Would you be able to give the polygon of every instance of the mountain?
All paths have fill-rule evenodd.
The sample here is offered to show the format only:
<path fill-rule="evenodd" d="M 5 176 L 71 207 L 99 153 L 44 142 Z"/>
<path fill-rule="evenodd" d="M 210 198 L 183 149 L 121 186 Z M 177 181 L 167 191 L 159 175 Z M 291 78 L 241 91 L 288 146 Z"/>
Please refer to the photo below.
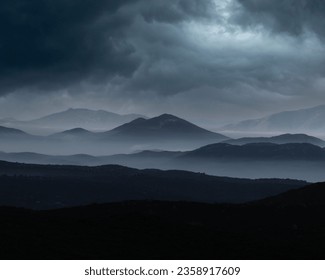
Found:
<path fill-rule="evenodd" d="M 63 141 L 90 141 L 95 140 L 98 138 L 96 136 L 100 134 L 96 133 L 95 133 L 85 129 L 81 128 L 73 128 L 75 129 L 66 130 L 62 132 L 56 133 L 49 136 L 48 137 L 48 138 L 53 139 L 55 139 Z"/>
<path fill-rule="evenodd" d="M 170 144 L 173 148 L 173 150 L 178 148 L 183 150 L 210 143 L 223 141 L 229 139 L 227 136 L 209 131 L 180 118 L 169 114 L 165 114 L 149 119 L 139 118 L 131 122 L 118 127 L 110 131 L 105 134 L 108 138 L 120 141 L 134 141 L 132 142 L 141 144 L 146 143 L 156 143 L 155 146 L 149 146 L 148 149 L 166 149 Z M 161 145 L 157 145 L 158 142 Z"/>
<path fill-rule="evenodd" d="M 43 137 L 29 134 L 23 131 L 18 129 L 1 126 L 0 127 L 0 147 L 1 149 L 3 144 L 10 143 L 14 145 L 23 147 L 24 144 L 28 142 L 41 141 L 43 140 Z"/>
<path fill-rule="evenodd" d="M 145 117 L 137 114 L 132 114 L 122 115 L 102 110 L 94 110 L 78 108 L 74 109 L 70 108 L 70 109 L 60 112 L 48 115 L 38 119 L 23 121 L 16 120 L 12 118 L 0 119 L 0 125 L 21 129 L 32 134 L 37 134 L 46 135 L 55 133 L 64 130 L 68 130 L 80 127 L 84 129 L 106 131 L 140 117 Z"/>
<path fill-rule="evenodd" d="M 21 130 L 0 126 L 0 135 L 1 137 L 8 136 L 24 136 L 29 135 Z"/>
<path fill-rule="evenodd" d="M 283 207 L 300 207 L 304 208 L 313 207 L 325 207 L 325 183 L 321 182 L 323 183 L 318 183 L 304 187 L 298 190 L 285 192 L 285 193 L 272 197 L 259 201 L 258 204 L 262 204 L 268 206 L 285 208 Z"/>
<path fill-rule="evenodd" d="M 0 259 L 32 259 L 96 260 L 119 259 L 128 260 L 132 259 L 173 260 L 214 260 L 218 259 L 239 260 L 323 260 L 325 247 L 323 240 L 325 233 L 325 222 L 323 215 L 325 208 L 325 183 L 294 189 L 293 190 L 264 200 L 242 204 L 212 204 L 178 201 L 127 201 L 104 204 L 95 204 L 78 207 L 48 210 L 34 210 L 0 206 Z M 39 243 L 43 246 L 34 246 Z"/>
<path fill-rule="evenodd" d="M 315 145 L 303 143 L 281 144 L 262 143 L 248 144 L 240 146 L 222 143 L 208 145 L 191 151 L 184 152 L 176 151 L 145 151 L 128 154 L 121 154 L 102 156 L 93 156 L 85 154 L 67 155 L 66 156 L 60 155 L 53 156 L 34 153 L 0 153 L 0 160 L 15 162 L 39 164 L 58 164 L 65 165 L 98 166 L 108 164 L 116 164 L 134 168 L 154 168 L 164 170 L 185 170 L 195 172 L 200 172 L 216 176 L 221 176 L 247 178 L 255 179 L 260 178 L 287 178 L 303 180 L 311 182 L 325 181 L 324 166 L 325 168 L 325 149 Z M 79 140 L 77 145 L 83 147 L 88 144 Z M 69 149 L 72 150 L 74 144 L 78 140 L 72 140 Z M 99 150 L 103 150 L 105 146 L 95 145 Z M 57 141 L 52 145 L 59 145 Z M 65 140 L 62 145 L 67 146 Z"/>
<path fill-rule="evenodd" d="M 59 156 L 47 155 L 29 152 L 10 153 L 0 152 L 0 160 L 4 161 L 13 162 L 33 164 L 49 164 L 72 165 L 100 165 L 105 163 L 100 159 L 102 158 L 91 156 L 92 155 L 80 154 L 64 156 Z"/>
<path fill-rule="evenodd" d="M 202 137 L 206 138 L 215 139 L 219 141 L 222 139 L 229 139 L 226 136 L 206 130 L 187 121 L 178 117 L 168 114 L 164 114 L 150 119 L 139 118 L 131 122 L 118 127 L 112 130 L 111 134 L 115 136 L 118 135 L 118 136 L 123 135 L 138 138 L 146 138 L 148 137 L 153 139 L 156 138 L 180 138 L 187 137 L 200 139 Z"/>
<path fill-rule="evenodd" d="M 308 133 L 312 132 L 317 133 L 323 133 L 325 130 L 325 124 L 323 120 L 325 119 L 325 105 L 315 107 L 306 109 L 282 112 L 275 114 L 259 119 L 254 119 L 242 121 L 238 123 L 227 125 L 222 128 L 223 131 L 241 131 L 268 132 L 272 131 L 277 132 L 281 131 L 285 132 L 300 133 Z"/>
<path fill-rule="evenodd" d="M 52 114 L 38 119 L 32 120 L 27 122 L 28 124 L 42 127 L 61 128 L 68 128 L 72 129 L 77 127 L 81 127 L 85 129 L 93 129 L 91 130 L 101 129 L 99 130 L 109 129 L 133 120 L 143 116 L 134 114 L 122 115 L 102 110 L 93 110 L 77 108 L 75 109 L 71 108 L 65 111 Z"/>
<path fill-rule="evenodd" d="M 27 142 L 27 133 L 25 139 L 19 138 L 25 142 L 18 145 L 15 141 L 0 141 L 0 151 L 21 152 L 29 151 L 29 152 L 45 154 L 78 154 L 107 155 L 121 153 L 129 153 L 141 150 L 151 150 L 155 149 L 168 150 L 190 150 L 208 144 L 222 141 L 230 139 L 223 135 L 206 130 L 195 125 L 189 122 L 174 116 L 165 114 L 151 119 L 138 118 L 132 121 L 105 132 L 93 132 L 80 127 L 67 130 L 45 136 L 38 136 L 30 135 Z M 12 130 L 18 133 L 20 130 Z"/>
<path fill-rule="evenodd" d="M 256 159 L 269 160 L 325 160 L 325 150 L 317 146 L 311 144 L 303 143 L 276 144 L 268 143 L 256 143 L 241 145 L 233 145 L 225 143 L 216 143 L 218 144 L 213 144 L 202 147 L 193 151 L 188 152 L 182 157 L 187 158 L 195 158 L 218 159 L 248 159 L 252 160 Z"/>
<path fill-rule="evenodd" d="M 152 150 L 156 149 L 167 150 L 187 150 L 196 148 L 208 144 L 222 141 L 230 139 L 223 135 L 206 130 L 195 125 L 187 121 L 172 115 L 165 114 L 160 116 L 149 119 L 139 118 L 128 123 L 124 124 L 106 132 L 91 132 L 80 128 L 69 130 L 63 132 L 50 135 L 49 139 L 54 139 L 73 142 L 78 141 L 79 146 L 88 142 L 87 149 L 101 147 L 101 151 L 115 151 L 115 153 L 128 153 L 143 150 Z M 106 152 L 103 154 L 112 154 L 112 152 Z"/>
<path fill-rule="evenodd" d="M 68 207 L 88 204 L 136 200 L 192 201 L 213 203 L 217 202 L 226 203 L 238 203 L 260 199 L 293 189 L 299 188 L 306 185 L 306 181 L 272 179 L 265 180 L 236 179 L 210 176 L 200 173 L 181 171 L 164 171 L 151 169 L 141 170 L 114 165 L 109 165 L 97 167 L 50 165 L 37 165 L 0 162 L 0 205 L 45 209 Z"/>
<path fill-rule="evenodd" d="M 271 137 L 247 137 L 236 139 L 232 139 L 224 141 L 224 143 L 226 143 L 234 145 L 242 145 L 254 143 L 270 143 L 279 144 L 300 143 L 307 143 L 323 147 L 325 146 L 325 141 L 322 140 L 318 138 L 304 134 L 284 134 L 280 135 Z"/>

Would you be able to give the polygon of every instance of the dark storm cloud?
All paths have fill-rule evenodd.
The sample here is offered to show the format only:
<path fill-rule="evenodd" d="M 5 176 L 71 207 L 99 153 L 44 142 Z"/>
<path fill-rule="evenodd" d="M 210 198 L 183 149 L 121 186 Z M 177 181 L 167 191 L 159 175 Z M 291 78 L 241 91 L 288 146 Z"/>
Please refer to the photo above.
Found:
<path fill-rule="evenodd" d="M 186 20 L 190 20 L 193 18 L 209 18 L 215 15 L 211 12 L 215 6 L 211 1 L 193 0 L 180 0 L 176 1 L 172 0 L 167 0 L 163 1 L 154 1 L 148 5 L 148 1 L 143 1 L 142 3 L 141 14 L 146 21 L 150 22 L 155 21 L 160 22 L 175 23 Z"/>
<path fill-rule="evenodd" d="M 213 120 L 219 103 L 224 108 L 235 107 L 238 115 L 242 106 L 242 112 L 281 109 L 287 109 L 286 105 L 301 107 L 325 101 L 324 95 L 325 85 L 325 51 L 323 38 L 324 32 L 324 2 L 316 0 L 285 0 L 279 1 L 257 0 L 122 0 L 5 0 L 0 2 L 0 115 L 5 116 L 24 110 L 27 100 L 31 103 L 25 117 L 34 109 L 55 111 L 74 106 L 104 108 L 111 110 L 147 112 L 164 112 L 173 107 L 177 113 L 188 115 L 194 111 L 191 104 L 200 104 L 197 114 L 208 113 Z"/>
<path fill-rule="evenodd" d="M 243 24 L 256 25 L 256 23 L 261 23 L 277 32 L 285 32 L 294 35 L 301 35 L 306 31 L 311 31 L 313 32 L 322 38 L 325 36 L 325 2 L 322 0 L 275 0 L 271 1 L 267 0 L 237 0 L 245 9 L 239 18 L 239 22 Z"/>
<path fill-rule="evenodd" d="M 108 0 L 75 0 L 71 1 L 63 0 L 5 0 L 0 2 L 0 71 L 1 77 L 0 81 L 1 93 L 27 86 L 35 86 L 50 90 L 63 88 L 71 84 L 80 82 L 86 79 L 90 79 L 95 83 L 107 82 L 111 78 L 115 76 L 130 77 L 141 64 L 141 58 L 135 55 L 136 47 L 129 42 L 126 33 L 136 17 L 141 16 L 147 21 L 172 22 L 170 23 L 180 22 L 191 17 L 205 17 L 209 12 L 209 1 L 202 5 L 198 0 L 191 0 L 165 1 L 162 5 L 160 1 Z M 118 12 L 124 7 L 128 7 L 124 13 Z"/>
<path fill-rule="evenodd" d="M 121 1 L 103 0 L 76 0 L 72 1 L 60 0 L 51 1 L 37 0 L 6 0 L 0 2 L 0 34 L 1 38 L 0 49 L 0 69 L 2 86 L 15 87 L 23 86 L 32 83 L 48 84 L 52 86 L 73 82 L 86 76 L 92 72 L 117 73 L 123 75 L 128 75 L 136 68 L 137 62 L 132 57 L 133 48 L 122 40 L 118 41 L 120 29 L 129 23 L 125 20 L 121 22 L 113 16 L 117 9 L 130 1 L 126 0 Z"/>

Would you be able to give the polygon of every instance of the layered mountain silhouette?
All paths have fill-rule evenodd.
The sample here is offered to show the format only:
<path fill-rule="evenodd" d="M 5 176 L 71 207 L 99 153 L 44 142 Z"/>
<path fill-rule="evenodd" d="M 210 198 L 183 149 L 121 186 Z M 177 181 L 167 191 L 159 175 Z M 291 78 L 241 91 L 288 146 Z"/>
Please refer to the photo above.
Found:
<path fill-rule="evenodd" d="M 28 134 L 22 131 L 17 129 L 11 128 L 0 126 L 0 134 L 2 137 L 7 136 L 24 136 L 28 135 Z"/>
<path fill-rule="evenodd" d="M 266 180 L 235 179 L 210 176 L 199 173 L 180 171 L 163 171 L 151 169 L 141 170 L 114 165 L 109 165 L 98 167 L 89 167 L 53 165 L 34 165 L 0 162 L 0 205 L 23 207 L 38 209 L 46 209 L 67 207 L 97 203 L 114 202 L 132 200 L 192 201 L 213 203 L 217 202 L 226 203 L 239 203 L 264 198 L 290 190 L 306 186 L 306 181 L 272 179 Z"/>
<path fill-rule="evenodd" d="M 279 144 L 300 143 L 307 143 L 320 146 L 323 147 L 325 146 L 325 141 L 316 137 L 311 136 L 304 134 L 283 134 L 281 135 L 269 137 L 245 137 L 237 139 L 232 139 L 224 141 L 224 143 L 226 143 L 236 145 L 241 145 L 255 143 L 270 143 Z"/>
<path fill-rule="evenodd" d="M 239 131 L 266 132 L 273 131 L 280 132 L 278 131 L 287 132 L 295 132 L 312 133 L 310 132 L 319 133 L 325 131 L 325 125 L 324 121 L 325 115 L 325 105 L 321 105 L 316 107 L 305 109 L 291 111 L 287 111 L 275 114 L 262 118 L 258 119 L 254 119 L 242 121 L 238 123 L 228 125 L 223 127 L 222 130 Z"/>
<path fill-rule="evenodd" d="M 60 112 L 48 115 L 41 118 L 25 121 L 20 121 L 10 118 L 0 120 L 0 124 L 7 126 L 19 128 L 27 131 L 36 132 L 34 131 L 40 132 L 44 131 L 46 132 L 61 131 L 65 129 L 73 129 L 79 127 L 92 130 L 108 130 L 141 117 L 145 118 L 144 116 L 137 114 L 130 114 L 122 115 L 102 110 L 94 110 L 79 108 L 70 108 L 70 109 Z"/>
<path fill-rule="evenodd" d="M 29 121 L 28 123 L 45 127 L 56 127 L 60 128 L 64 127 L 73 128 L 79 127 L 91 129 L 105 129 L 117 126 L 143 116 L 135 114 L 122 115 L 102 110 L 93 110 L 78 108 L 75 109 L 71 108 L 62 112 L 56 113 L 37 119 Z"/>
<path fill-rule="evenodd" d="M 148 150 L 129 154 L 119 154 L 108 156 L 93 156 L 85 154 L 81 154 L 61 156 L 54 156 L 35 153 L 24 152 L 20 153 L 12 153 L 0 152 L 0 160 L 15 161 L 25 163 L 44 163 L 49 164 L 54 163 L 63 164 L 67 162 L 79 165 L 90 165 L 89 159 L 95 165 L 127 162 L 149 160 L 147 161 L 154 165 L 165 159 L 171 164 L 173 159 L 178 162 L 197 159 L 200 160 L 238 160 L 289 161 L 325 161 L 325 149 L 315 145 L 304 143 L 274 144 L 272 143 L 256 143 L 241 145 L 234 145 L 226 143 L 218 143 L 201 147 L 192 151 L 182 152 Z"/>
<path fill-rule="evenodd" d="M 26 138 L 24 145 L 15 145 L 15 141 L 0 141 L 0 150 L 14 152 L 29 152 L 51 154 L 88 154 L 107 155 L 115 153 L 129 153 L 133 151 L 150 149 L 179 150 L 187 150 L 200 147 L 207 144 L 219 142 L 231 139 L 223 135 L 206 130 L 175 116 L 166 114 L 150 119 L 139 118 L 126 124 L 119 126 L 115 129 L 104 132 L 94 132 L 81 128 L 75 128 L 47 136 L 33 136 L 34 143 L 26 140 L 29 135 L 25 134 Z M 21 139 L 23 135 L 22 131 L 17 137 Z M 15 140 L 15 135 L 12 133 L 12 140 Z M 19 130 L 11 130 L 16 131 L 18 135 Z"/>
<path fill-rule="evenodd" d="M 318 183 L 309 185 L 298 190 L 285 192 L 276 196 L 264 199 L 255 204 L 269 206 L 280 208 L 296 207 L 307 208 L 317 208 L 321 207 L 325 208 L 325 183 Z"/>
<path fill-rule="evenodd" d="M 23 147 L 25 141 L 26 142 L 34 141 L 41 140 L 39 141 L 43 140 L 43 137 L 39 136 L 32 135 L 27 133 L 23 131 L 18 129 L 1 126 L 0 127 L 0 144 L 8 141 L 13 142 L 18 142 L 21 147 Z"/>
<path fill-rule="evenodd" d="M 122 140 L 129 139 L 133 141 L 142 141 L 146 142 L 151 141 L 178 142 L 176 141 L 187 142 L 194 141 L 202 143 L 203 142 L 212 142 L 210 141 L 219 142 L 230 138 L 223 135 L 206 130 L 178 117 L 168 114 L 165 114 L 149 119 L 140 118 L 116 128 L 106 133 L 107 136 L 115 139 Z"/>
<path fill-rule="evenodd" d="M 325 208 L 325 184 L 321 183 L 292 190 L 270 198 L 243 204 L 211 204 L 176 201 L 127 201 L 105 204 L 96 204 L 79 207 L 41 211 L 8 207 L 0 207 L 0 234 L 0 259 L 101 259 L 105 260 L 110 259 L 170 259 L 212 259 L 243 259 L 308 260 L 323 259 L 325 226 L 323 215 Z"/>
<path fill-rule="evenodd" d="M 188 158 L 223 159 L 252 159 L 275 160 L 325 160 L 325 150 L 317 146 L 311 144 L 303 143 L 276 144 L 268 143 L 255 143 L 243 145 L 233 145 L 225 143 L 218 143 L 209 145 L 184 154 L 183 158 Z"/>
<path fill-rule="evenodd" d="M 84 137 L 93 136 L 101 140 L 112 140 L 136 142 L 165 141 L 195 140 L 200 141 L 212 140 L 218 142 L 230 139 L 223 135 L 206 130 L 195 125 L 187 121 L 172 115 L 164 114 L 150 119 L 138 118 L 130 122 L 117 127 L 115 129 L 105 132 L 93 133 L 82 128 L 77 128 L 54 134 L 57 137 L 61 135 L 63 136 Z"/>
<path fill-rule="evenodd" d="M 289 258 L 314 259 L 323 257 L 325 226 L 322 214 L 325 210 L 325 183 L 312 184 L 307 183 L 325 181 L 325 141 L 306 134 L 286 134 L 270 137 L 251 137 L 231 139 L 224 135 L 212 132 L 173 115 L 166 114 L 150 119 L 135 115 L 119 116 L 108 112 L 79 109 L 69 110 L 25 123 L 10 119 L 0 120 L 0 171 L 0 257 L 7 259 L 110 259 L 149 259 L 162 258 L 175 259 L 226 259 L 282 259 Z M 324 105 L 311 109 L 280 113 L 261 120 L 249 121 L 238 126 L 241 130 L 280 131 L 317 131 L 322 128 Z M 9 123 L 48 129 L 67 127 L 47 136 L 38 136 L 10 127 Z M 115 123 L 115 129 L 105 129 Z M 106 131 L 98 132 L 103 127 Z"/>
<path fill-rule="evenodd" d="M 242 145 L 233 145 L 225 143 L 218 143 L 209 145 L 190 151 L 184 152 L 174 151 L 145 151 L 128 154 L 119 154 L 108 156 L 93 156 L 85 154 L 80 154 L 64 156 L 55 156 L 33 153 L 0 153 L 0 160 L 16 162 L 42 164 L 85 165 L 92 166 L 96 166 L 108 164 L 117 164 L 135 168 L 154 168 L 166 170 L 174 169 L 198 172 L 202 172 L 213 175 L 220 176 L 251 178 L 287 178 L 305 180 L 313 182 L 325 180 L 324 170 L 325 164 L 325 149 L 315 145 L 304 143 L 278 144 L 266 143 L 257 143 Z"/>

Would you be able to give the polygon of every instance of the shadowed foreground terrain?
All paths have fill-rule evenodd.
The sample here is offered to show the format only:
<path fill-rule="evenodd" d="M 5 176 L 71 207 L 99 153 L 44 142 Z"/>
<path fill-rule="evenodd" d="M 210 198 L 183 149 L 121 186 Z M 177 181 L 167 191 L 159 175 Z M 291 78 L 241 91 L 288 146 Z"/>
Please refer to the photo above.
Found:
<path fill-rule="evenodd" d="M 56 210 L 38 211 L 1 207 L 0 212 L 0 258 L 5 259 L 323 259 L 325 246 L 323 240 L 325 233 L 325 222 L 323 215 L 325 208 L 325 184 L 317 184 L 298 190 L 294 190 L 276 197 L 250 204 L 234 205 L 217 205 L 182 202 L 125 202 Z"/>
<path fill-rule="evenodd" d="M 20 207 L 35 209 L 44 209 L 63 208 L 100 203 L 105 203 L 132 200 L 188 201 L 193 202 L 216 203 L 241 203 L 261 199 L 279 194 L 289 190 L 300 188 L 308 184 L 304 181 L 273 179 L 263 179 L 255 180 L 210 176 L 200 173 L 173 170 L 165 171 L 150 169 L 141 170 L 115 165 L 110 165 L 94 167 L 50 165 L 37 165 L 0 162 L 0 205 Z"/>
<path fill-rule="evenodd" d="M 270 179 L 251 180 L 209 176 L 199 173 L 179 171 L 141 170 L 112 165 L 93 167 L 49 165 L 35 165 L 0 162 L 0 259 L 319 259 L 323 259 L 325 227 L 323 216 L 325 209 L 325 184 L 309 185 L 305 181 Z"/>

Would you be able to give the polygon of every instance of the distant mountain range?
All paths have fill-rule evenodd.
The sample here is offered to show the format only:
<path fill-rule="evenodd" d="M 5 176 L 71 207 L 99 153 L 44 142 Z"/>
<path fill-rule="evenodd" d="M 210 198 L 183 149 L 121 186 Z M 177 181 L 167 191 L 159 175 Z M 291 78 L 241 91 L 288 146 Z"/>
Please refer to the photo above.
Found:
<path fill-rule="evenodd" d="M 268 143 L 279 144 L 300 143 L 307 143 L 323 147 L 325 146 L 325 141 L 316 137 L 311 136 L 304 134 L 284 134 L 280 135 L 271 137 L 247 137 L 236 139 L 230 139 L 223 142 L 226 143 L 234 145 L 242 145 L 256 143 Z"/>
<path fill-rule="evenodd" d="M 306 143 L 275 144 L 269 143 L 257 143 L 241 145 L 233 145 L 225 143 L 217 143 L 208 145 L 191 151 L 183 152 L 159 151 L 145 151 L 129 154 L 119 154 L 108 156 L 93 156 L 85 154 L 79 154 L 67 156 L 52 156 L 34 153 L 0 153 L 0 160 L 15 162 L 38 164 L 86 165 L 91 166 L 98 166 L 108 164 L 116 164 L 136 168 L 154 168 L 166 170 L 175 169 L 206 173 L 210 175 L 249 178 L 287 178 L 305 180 L 313 182 L 321 181 L 325 181 L 325 176 L 324 172 L 325 164 L 325 149 L 318 146 Z"/>
<path fill-rule="evenodd" d="M 144 143 L 148 142 L 157 141 L 159 142 L 164 141 L 172 142 L 177 141 L 197 141 L 201 142 L 212 141 L 221 141 L 228 140 L 229 137 L 203 129 L 187 121 L 172 115 L 164 114 L 150 119 L 138 118 L 130 122 L 117 127 L 112 130 L 105 132 L 93 133 L 81 128 L 77 128 L 52 135 L 52 137 L 61 137 L 59 136 L 68 137 L 95 137 L 101 140 L 113 140 Z"/>
<path fill-rule="evenodd" d="M 149 119 L 139 118 L 109 131 L 103 132 L 93 132 L 80 128 L 76 128 L 53 134 L 49 136 L 37 136 L 31 135 L 19 130 L 2 127 L 0 133 L 8 135 L 6 139 L 0 139 L 0 150 L 4 151 L 19 152 L 23 152 L 27 151 L 40 153 L 65 154 L 81 153 L 105 155 L 116 153 L 128 153 L 133 151 L 149 149 L 180 150 L 193 149 L 211 143 L 221 142 L 230 139 L 223 135 L 206 130 L 173 115 L 164 114 L 164 115 Z"/>
<path fill-rule="evenodd" d="M 72 128 L 81 127 L 87 129 L 106 129 L 124 124 L 140 117 L 144 118 L 144 116 L 136 114 L 132 114 L 122 115 L 102 110 L 76 109 L 71 108 L 67 110 L 62 112 L 56 113 L 37 119 L 29 121 L 28 123 L 39 126 L 46 127 L 52 127 L 63 128 L 61 127 Z"/>
<path fill-rule="evenodd" d="M 225 126 L 220 129 L 223 131 L 235 131 L 268 132 L 276 132 L 309 133 L 324 133 L 325 129 L 325 105 L 321 105 L 316 107 L 305 109 L 291 111 L 287 111 L 271 115 L 263 118 L 247 120 Z"/>
<path fill-rule="evenodd" d="M 183 157 L 190 158 L 219 159 L 247 159 L 254 160 L 258 159 L 267 160 L 325 160 L 325 150 L 315 145 L 304 143 L 277 144 L 267 143 L 256 143 L 241 145 L 233 145 L 225 143 L 219 143 L 217 144 L 213 144 L 185 153 Z"/>
<path fill-rule="evenodd" d="M 144 116 L 136 114 L 132 114 L 122 115 L 102 110 L 93 110 L 80 108 L 70 109 L 60 112 L 48 115 L 41 118 L 27 121 L 20 121 L 13 119 L 9 118 L 0 120 L 0 125 L 24 129 L 28 131 L 39 131 L 43 130 L 48 131 L 61 131 L 65 129 L 72 129 L 77 127 L 81 127 L 85 129 L 96 130 L 108 130 L 138 118 L 147 118 Z"/>

